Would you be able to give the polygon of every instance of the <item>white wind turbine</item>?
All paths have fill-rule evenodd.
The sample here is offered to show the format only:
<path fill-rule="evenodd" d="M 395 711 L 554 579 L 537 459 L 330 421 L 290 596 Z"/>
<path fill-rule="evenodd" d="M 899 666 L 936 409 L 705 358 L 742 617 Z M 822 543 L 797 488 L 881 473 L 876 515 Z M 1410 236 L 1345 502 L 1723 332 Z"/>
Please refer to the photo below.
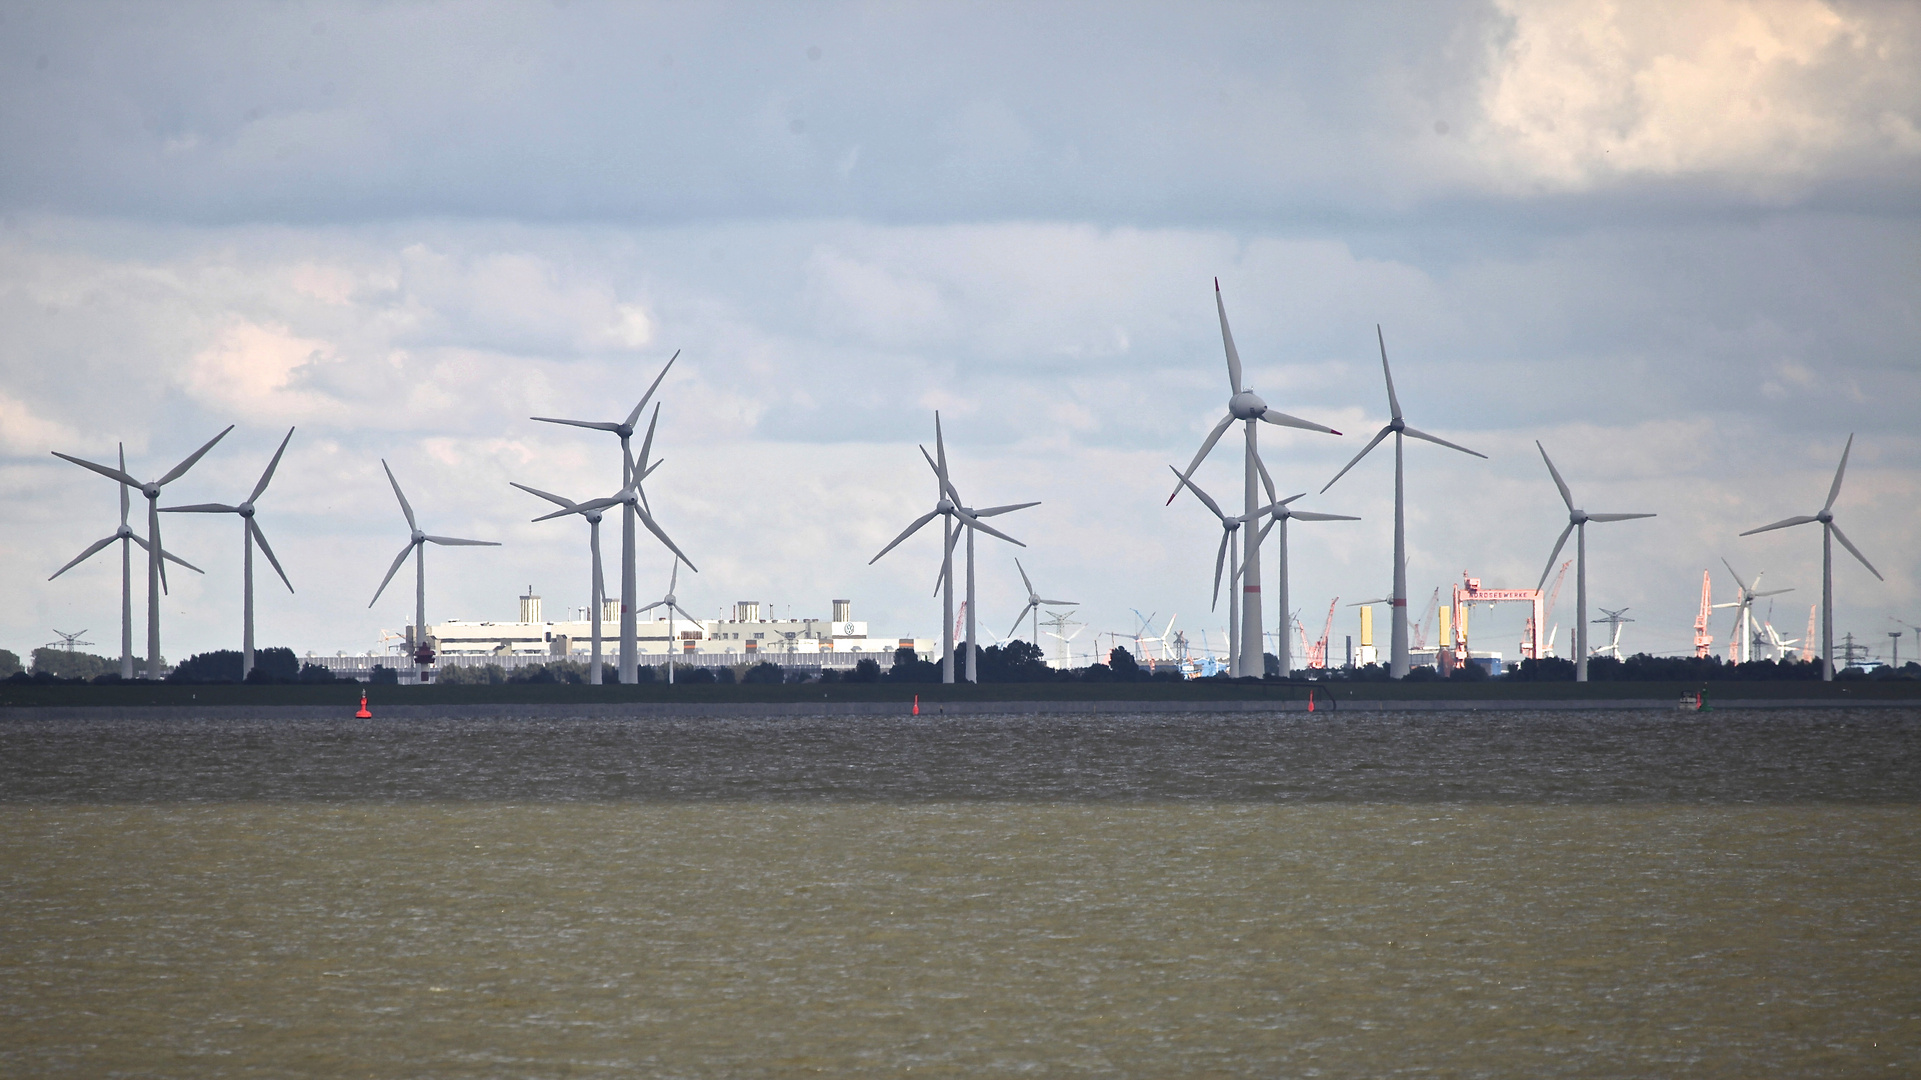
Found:
<path fill-rule="evenodd" d="M 621 682 L 630 684 L 637 681 L 636 607 L 637 601 L 637 583 L 635 557 L 635 501 L 626 499 L 627 508 L 622 515 L 621 592 L 619 675 Z M 533 416 L 534 420 L 614 433 L 620 440 L 623 466 L 622 487 L 624 491 L 635 485 L 630 440 L 639 417 L 679 354 L 677 350 L 624 421 L 587 421 Z M 649 443 L 653 428 L 649 427 Z"/>
<path fill-rule="evenodd" d="M 599 509 L 581 513 L 590 525 L 591 581 L 590 590 L 591 659 L 588 680 L 589 685 L 600 685 L 603 681 L 602 663 L 603 647 L 602 623 L 605 609 L 605 594 L 599 533 L 599 528 L 603 515 Z M 570 511 L 578 511 L 579 504 L 563 497 L 511 481 L 511 485 Z"/>
<path fill-rule="evenodd" d="M 1358 517 L 1292 510 L 1289 505 L 1306 494 L 1298 494 L 1285 500 L 1278 500 L 1275 486 L 1263 463 L 1257 463 L 1270 505 L 1268 509 L 1271 520 L 1259 530 L 1258 541 L 1264 542 L 1268 532 L 1277 527 L 1281 530 L 1277 546 L 1279 555 L 1277 603 L 1282 617 L 1276 652 L 1281 678 L 1291 677 L 1292 637 L 1287 632 L 1290 580 L 1288 554 L 1287 522 L 1291 519 L 1305 521 L 1356 521 Z"/>
<path fill-rule="evenodd" d="M 1605 618 L 1591 620 L 1595 624 L 1608 624 L 1612 630 L 1609 643 L 1594 649 L 1594 655 L 1607 655 L 1618 661 L 1623 659 L 1620 648 L 1620 639 L 1623 623 L 1637 621 L 1624 616 L 1626 608 L 1616 610 L 1601 608 Z"/>
<path fill-rule="evenodd" d="M 1257 422 L 1339 435 L 1338 431 L 1269 408 L 1263 399 L 1242 383 L 1242 366 L 1225 314 L 1218 279 L 1215 280 L 1216 298 L 1232 394 L 1227 413 L 1210 432 L 1187 469 L 1179 474 L 1183 480 L 1190 478 L 1233 421 L 1245 422 L 1244 478 L 1244 520 L 1254 520 L 1260 506 Z M 1239 643 L 1232 674 L 1259 677 L 1265 672 L 1261 646 L 1259 536 L 1249 534 L 1241 560 L 1245 603 L 1241 605 Z M 1169 506 L 1180 489 L 1179 484 L 1168 499 Z"/>
<path fill-rule="evenodd" d="M 1866 558 L 1846 537 L 1835 523 L 1832 509 L 1840 492 L 1852 441 L 1850 434 L 1825 504 L 1818 514 L 1792 517 L 1739 534 L 1743 536 L 1819 521 L 1823 526 L 1822 661 L 1822 677 L 1825 682 L 1833 679 L 1832 543 L 1836 539 L 1879 580 L 1885 580 Z"/>
<path fill-rule="evenodd" d="M 102 465 L 57 452 L 54 455 L 126 485 L 139 488 L 149 504 L 148 557 L 148 678 L 157 680 L 163 677 L 160 643 L 160 593 L 165 586 L 164 551 L 158 516 L 157 499 L 164 486 L 183 475 L 234 427 L 230 425 L 156 481 L 141 483 L 124 470 Z"/>
<path fill-rule="evenodd" d="M 1240 657 L 1239 641 L 1243 629 L 1240 618 L 1239 593 L 1233 586 L 1246 565 L 1238 557 L 1238 542 L 1242 528 L 1250 520 L 1257 520 L 1274 509 L 1273 505 L 1257 509 L 1249 516 L 1227 516 L 1217 502 L 1190 479 L 1170 466 L 1182 486 L 1193 492 L 1216 517 L 1224 531 L 1217 553 L 1212 599 L 1210 610 L 1217 608 L 1224 566 L 1233 564 L 1234 570 L 1229 581 L 1230 607 L 1228 629 L 1230 660 Z M 1230 662 L 1229 675 L 1234 678 L 1236 667 Z"/>
<path fill-rule="evenodd" d="M 1028 594 L 1028 602 L 1009 630 L 1009 638 L 1018 628 L 1018 622 L 1032 614 L 1033 618 L 1032 632 L 1034 645 L 1039 649 L 1038 610 L 1041 605 L 1077 605 L 1076 601 L 1044 599 L 1040 597 L 1033 587 L 1018 559 L 1016 559 L 1017 568 Z"/>
<path fill-rule="evenodd" d="M 963 607 L 965 626 L 965 647 L 962 677 L 968 683 L 977 682 L 976 659 L 978 644 L 975 564 L 975 525 L 964 524 L 949 532 L 946 541 L 949 555 L 964 529 L 967 538 L 965 602 Z M 961 499 L 946 470 L 944 452 L 938 465 L 922 448 L 922 452 L 947 494 L 957 505 L 959 510 L 976 518 L 997 516 L 1038 505 L 1038 501 L 981 509 L 959 506 Z M 937 414 L 937 446 L 942 441 Z M 1020 546 L 1026 546 L 1002 534 L 996 534 Z M 942 573 L 943 577 L 951 563 L 944 560 Z M 936 589 L 941 589 L 946 582 L 937 578 Z"/>
<path fill-rule="evenodd" d="M 1738 600 L 1731 602 L 1711 605 L 1715 608 L 1737 608 L 1734 625 L 1735 663 L 1747 663 L 1751 658 L 1751 646 L 1755 636 L 1755 632 L 1751 613 L 1754 600 L 1760 597 L 1779 595 L 1793 590 L 1792 588 L 1773 590 L 1764 592 L 1756 591 L 1764 574 L 1757 575 L 1751 584 L 1743 581 L 1724 557 L 1723 562 L 1736 582 L 1738 589 Z"/>
<path fill-rule="evenodd" d="M 934 508 L 917 519 L 870 560 L 870 566 L 937 516 L 943 517 L 943 559 L 937 586 L 943 589 L 943 636 L 944 654 L 942 662 L 943 683 L 954 683 L 954 610 L 952 558 L 957 526 L 971 526 L 1020 547 L 1026 545 L 980 522 L 973 512 L 962 506 L 946 476 L 946 458 L 939 416 L 936 412 L 938 461 L 930 457 L 938 482 L 938 496 Z M 1005 513 L 1020 506 L 994 508 L 994 513 Z M 924 447 L 919 447 L 924 458 L 928 458 Z"/>
<path fill-rule="evenodd" d="M 1485 459 L 1486 455 L 1410 427 L 1405 422 L 1394 387 L 1381 329 L 1377 323 L 1377 334 L 1391 416 L 1390 420 L 1364 448 L 1321 490 L 1323 494 L 1391 433 L 1395 436 L 1395 494 L 1393 591 L 1390 599 L 1390 678 L 1402 679 L 1409 670 L 1409 640 L 1407 614 L 1406 558 L 1403 452 L 1404 435 Z"/>
<path fill-rule="evenodd" d="M 672 570 L 669 590 L 661 600 L 639 609 L 641 614 L 662 607 L 666 609 L 668 618 L 667 671 L 667 684 L 673 686 L 677 644 L 674 616 L 676 612 L 699 625 L 699 619 L 679 606 L 676 595 L 678 559 Z"/>
<path fill-rule="evenodd" d="M 121 678 L 130 680 L 135 676 L 132 648 L 132 608 L 130 547 L 137 544 L 145 551 L 149 544 L 132 531 L 128 524 L 130 506 L 129 485 L 124 479 L 119 485 L 120 523 L 115 533 L 96 542 L 53 574 L 48 580 L 52 580 L 118 540 L 122 547 L 122 608 L 121 631 Z M 162 557 L 196 572 L 200 570 L 169 552 L 162 551 Z M 125 472 L 124 443 L 119 449 L 119 471 Z"/>
<path fill-rule="evenodd" d="M 256 502 L 264 492 L 273 476 L 295 429 L 291 427 L 246 500 L 237 506 L 212 503 L 160 508 L 160 512 L 233 513 L 241 519 L 243 538 L 243 627 L 242 680 L 246 679 L 254 666 L 254 625 L 253 548 L 256 542 L 291 594 L 294 590 L 255 519 Z"/>
<path fill-rule="evenodd" d="M 1577 533 L 1577 609 L 1575 625 L 1576 682 L 1588 682 L 1588 658 L 1586 609 L 1587 583 L 1585 564 L 1585 525 L 1590 522 L 1601 523 L 1654 517 L 1654 514 L 1589 514 L 1575 507 L 1569 489 L 1537 439 L 1537 445 L 1568 510 L 1569 522 L 1554 547 L 1537 587 L 1542 588 L 1570 533 Z"/>
<path fill-rule="evenodd" d="M 395 575 L 410 553 L 414 554 L 416 563 L 416 602 L 414 640 L 416 667 L 420 664 L 420 651 L 426 646 L 426 630 L 424 596 L 424 546 L 429 543 L 446 546 L 501 546 L 496 542 L 465 539 L 425 534 L 418 526 L 415 515 L 387 464 L 383 458 L 382 463 L 411 531 L 410 539 L 397 556 L 367 607 L 372 608 L 387 585 Z"/>

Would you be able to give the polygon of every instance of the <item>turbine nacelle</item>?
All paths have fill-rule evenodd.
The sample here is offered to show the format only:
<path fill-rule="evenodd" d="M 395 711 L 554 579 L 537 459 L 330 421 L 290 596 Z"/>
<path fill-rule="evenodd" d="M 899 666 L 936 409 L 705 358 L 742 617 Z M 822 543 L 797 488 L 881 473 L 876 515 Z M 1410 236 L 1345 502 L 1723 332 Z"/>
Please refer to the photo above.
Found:
<path fill-rule="evenodd" d="M 1250 389 L 1244 389 L 1230 397 L 1228 405 L 1229 413 L 1237 420 L 1258 420 L 1267 412 L 1268 407 L 1266 402 Z"/>

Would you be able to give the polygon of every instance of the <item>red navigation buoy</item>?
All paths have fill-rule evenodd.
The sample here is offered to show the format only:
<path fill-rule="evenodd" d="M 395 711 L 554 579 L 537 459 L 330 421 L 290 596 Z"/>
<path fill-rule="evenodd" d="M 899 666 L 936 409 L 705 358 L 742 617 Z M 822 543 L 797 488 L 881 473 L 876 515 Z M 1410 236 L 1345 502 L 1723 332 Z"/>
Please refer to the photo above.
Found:
<path fill-rule="evenodd" d="M 919 716 L 918 697 L 917 693 L 914 697 L 912 715 Z"/>
<path fill-rule="evenodd" d="M 1311 713 L 1315 712 L 1315 705 L 1314 690 L 1310 688 L 1310 694 L 1307 711 Z"/>
<path fill-rule="evenodd" d="M 363 689 L 361 696 L 359 709 L 355 715 L 356 719 L 371 719 L 372 715 L 367 706 L 367 700 L 366 693 Z"/>

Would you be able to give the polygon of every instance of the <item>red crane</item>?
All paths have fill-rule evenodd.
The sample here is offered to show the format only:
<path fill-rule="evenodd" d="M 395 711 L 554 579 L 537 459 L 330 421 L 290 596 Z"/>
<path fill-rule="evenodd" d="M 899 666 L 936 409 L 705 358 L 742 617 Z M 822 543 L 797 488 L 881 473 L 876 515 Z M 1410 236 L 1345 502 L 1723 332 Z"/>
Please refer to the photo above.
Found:
<path fill-rule="evenodd" d="M 1699 613 L 1695 622 L 1694 646 L 1696 658 L 1704 658 L 1709 655 L 1713 637 L 1708 631 L 1709 619 L 1711 611 L 1711 575 L 1709 571 L 1704 570 Z"/>
<path fill-rule="evenodd" d="M 1311 669 L 1323 669 L 1327 667 L 1326 658 L 1331 629 L 1338 600 L 1337 596 L 1330 605 L 1323 632 L 1318 641 L 1303 650 L 1307 660 L 1307 667 Z"/>

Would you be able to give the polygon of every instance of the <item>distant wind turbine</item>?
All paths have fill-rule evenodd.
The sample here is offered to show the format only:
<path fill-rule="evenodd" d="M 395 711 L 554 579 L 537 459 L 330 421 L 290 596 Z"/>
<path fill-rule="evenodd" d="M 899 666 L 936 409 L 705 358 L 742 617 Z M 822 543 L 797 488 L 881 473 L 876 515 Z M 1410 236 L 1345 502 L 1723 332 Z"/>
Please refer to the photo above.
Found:
<path fill-rule="evenodd" d="M 446 546 L 501 546 L 496 542 L 465 539 L 425 534 L 418 526 L 415 515 L 387 464 L 383 458 L 382 463 L 411 531 L 410 539 L 397 556 L 367 607 L 372 607 L 411 552 L 415 555 L 416 571 L 415 654 L 418 667 L 419 651 L 426 643 L 426 629 L 424 599 L 424 546 L 429 543 Z"/>
<path fill-rule="evenodd" d="M 1753 603 L 1757 598 L 1778 595 L 1792 591 L 1792 588 L 1757 592 L 1763 574 L 1756 576 L 1752 583 L 1744 582 L 1724 557 L 1723 562 L 1736 582 L 1738 589 L 1737 601 L 1711 605 L 1715 608 L 1737 608 L 1733 632 L 1735 649 L 1731 653 L 1731 658 L 1737 663 L 1747 663 L 1751 658 L 1751 647 L 1755 634 L 1752 613 Z"/>
<path fill-rule="evenodd" d="M 1627 514 L 1589 514 L 1575 507 L 1569 489 L 1537 439 L 1537 445 L 1568 511 L 1569 522 L 1555 545 L 1537 585 L 1537 591 L 1542 588 L 1570 533 L 1577 533 L 1577 609 L 1575 625 L 1576 682 L 1588 682 L 1587 621 L 1586 617 L 1587 579 L 1585 564 L 1585 525 L 1590 522 L 1602 523 L 1654 517 L 1654 514 L 1633 513 Z"/>
<path fill-rule="evenodd" d="M 950 552 L 959 539 L 961 530 L 965 529 L 967 540 L 965 601 L 962 606 L 965 626 L 965 643 L 962 677 L 968 683 L 977 682 L 976 657 L 978 646 L 975 558 L 975 535 L 978 525 L 963 522 L 960 528 L 950 531 L 945 542 Z M 982 509 L 960 506 L 961 498 L 948 473 L 937 415 L 937 443 L 943 450 L 939 463 L 921 447 L 921 452 L 946 493 L 957 505 L 960 511 L 976 519 L 996 516 L 1039 505 L 1035 502 L 1005 505 Z M 993 533 L 1019 546 L 1025 546 L 1000 533 Z M 944 560 L 942 572 L 943 577 L 951 562 Z M 945 582 L 937 578 L 936 588 L 940 589 Z"/>
<path fill-rule="evenodd" d="M 1834 521 L 1833 507 L 1839 495 L 1852 442 L 1850 434 L 1824 506 L 1817 514 L 1787 518 L 1740 534 L 1744 536 L 1804 524 L 1818 522 L 1823 525 L 1822 660 L 1822 676 L 1824 681 L 1831 681 L 1834 673 L 1834 645 L 1832 601 L 1832 540 L 1837 540 L 1879 580 L 1886 580 L 1847 538 Z"/>
<path fill-rule="evenodd" d="M 676 657 L 676 650 L 679 646 L 676 635 L 674 615 L 678 613 L 698 625 L 699 619 L 679 606 L 676 594 L 678 559 L 674 564 L 670 579 L 669 589 L 662 599 L 639 609 L 640 614 L 662 607 L 666 609 L 668 622 L 667 669 L 667 684 L 673 686 Z"/>
<path fill-rule="evenodd" d="M 1187 481 L 1233 422 L 1243 420 L 1245 427 L 1244 474 L 1244 520 L 1254 520 L 1261 505 L 1258 481 L 1258 422 L 1339 435 L 1334 429 L 1276 411 L 1242 382 L 1242 367 L 1225 312 L 1218 277 L 1215 281 L 1217 308 L 1224 345 L 1231 392 L 1226 415 L 1212 429 L 1186 470 L 1177 474 L 1183 481 Z M 1239 650 L 1232 668 L 1233 675 L 1260 677 L 1264 672 L 1261 619 L 1259 537 L 1250 533 L 1241 557 L 1244 599 L 1240 614 Z M 1169 506 L 1181 488 L 1178 484 L 1167 500 Z"/>
<path fill-rule="evenodd" d="M 294 590 L 255 519 L 255 504 L 264 492 L 273 476 L 294 430 L 291 426 L 288 432 L 246 500 L 237 506 L 212 503 L 163 508 L 159 512 L 228 513 L 238 515 L 241 520 L 243 536 L 243 627 L 242 680 L 246 679 L 253 667 L 255 634 L 254 629 L 253 547 L 256 542 L 291 594 Z"/>
<path fill-rule="evenodd" d="M 623 683 L 636 683 L 638 667 L 636 633 L 637 582 L 635 558 L 635 500 L 626 500 L 627 509 L 622 513 L 621 594 L 619 676 Z M 537 421 L 611 432 L 619 438 L 622 452 L 622 491 L 635 485 L 630 440 L 640 416 L 679 354 L 677 350 L 624 421 L 586 421 L 545 417 L 532 417 Z M 646 455 L 642 453 L 643 472 Z M 649 427 L 649 443 L 653 428 Z"/>
<path fill-rule="evenodd" d="M 149 504 L 148 557 L 148 678 L 158 680 L 164 676 L 160 646 L 160 593 L 165 586 L 164 551 L 158 516 L 157 500 L 163 487 L 182 476 L 234 428 L 230 425 L 156 481 L 144 483 L 135 479 L 124 470 L 102 465 L 57 452 L 54 455 L 126 485 L 139 488 Z"/>
<path fill-rule="evenodd" d="M 1038 635 L 1038 610 L 1041 605 L 1076 606 L 1076 601 L 1044 599 L 1040 597 L 1033 587 L 1018 559 L 1016 559 L 1017 568 L 1028 594 L 1027 604 L 1010 628 L 1009 637 L 1017 630 L 1019 621 L 1032 613 L 1033 621 L 1032 632 L 1034 645 L 1039 648 Z"/>
<path fill-rule="evenodd" d="M 591 658 L 588 681 L 589 685 L 600 685 L 603 681 L 602 661 L 603 649 L 602 623 L 604 616 L 605 589 L 600 548 L 599 528 L 603 516 L 600 510 L 590 510 L 581 513 L 590 525 L 591 582 L 590 593 Z M 511 481 L 511 485 L 570 511 L 578 510 L 579 504 L 560 496 Z"/>
<path fill-rule="evenodd" d="M 1391 416 L 1390 420 L 1364 448 L 1321 490 L 1323 494 L 1391 433 L 1395 436 L 1395 494 L 1393 591 L 1390 600 L 1390 678 L 1402 679 L 1409 670 L 1409 641 L 1407 611 L 1406 557 L 1403 452 L 1403 436 L 1415 438 L 1485 459 L 1486 455 L 1410 427 L 1405 422 L 1394 387 L 1381 329 L 1377 323 L 1377 334 Z"/>
<path fill-rule="evenodd" d="M 96 542 L 49 577 L 49 582 L 118 540 L 122 544 L 122 599 L 120 676 L 128 681 L 134 677 L 130 547 L 137 544 L 145 551 L 149 544 L 132 531 L 128 524 L 130 505 L 129 484 L 123 480 L 119 485 L 120 523 L 115 533 Z M 198 573 L 200 570 L 169 552 L 162 551 L 162 557 Z M 124 443 L 119 449 L 119 472 L 125 472 Z"/>

